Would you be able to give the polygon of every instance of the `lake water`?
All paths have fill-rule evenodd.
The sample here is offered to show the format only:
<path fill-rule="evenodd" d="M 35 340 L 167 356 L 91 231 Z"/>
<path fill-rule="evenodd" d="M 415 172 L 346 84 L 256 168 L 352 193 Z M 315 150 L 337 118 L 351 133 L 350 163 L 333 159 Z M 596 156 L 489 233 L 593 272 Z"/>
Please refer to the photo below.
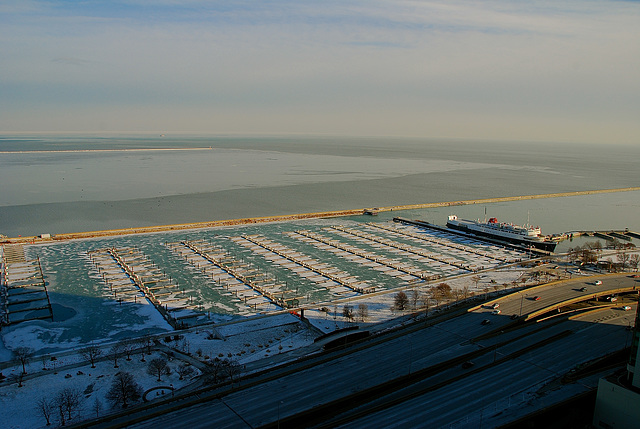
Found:
<path fill-rule="evenodd" d="M 634 146 L 472 141 L 385 138 L 308 137 L 140 136 L 0 136 L 0 233 L 11 236 L 84 231 L 275 215 L 520 195 L 631 187 L 639 184 L 640 148 Z M 545 234 L 583 229 L 631 228 L 640 231 L 640 192 L 621 193 L 492 204 L 485 206 L 490 215 L 515 222 L 540 224 Z M 452 209 L 432 209 L 405 214 L 442 224 Z M 459 217 L 483 218 L 485 207 L 464 206 L 454 208 Z"/>
<path fill-rule="evenodd" d="M 83 231 L 371 207 L 638 186 L 639 149 L 634 147 L 474 142 L 365 138 L 120 137 L 13 137 L 0 138 L 0 233 L 10 236 Z M 192 294 L 217 323 L 247 316 L 248 309 L 238 300 L 212 286 L 208 278 L 171 251 L 166 242 L 205 239 L 215 243 L 263 272 L 274 273 L 281 282 L 296 286 L 296 293 L 312 302 L 323 302 L 332 296 L 312 282 L 236 244 L 230 237 L 259 234 L 356 276 L 381 290 L 399 287 L 404 280 L 385 275 L 286 235 L 301 228 L 335 237 L 324 228 L 341 222 L 358 229 L 356 222 L 385 222 L 398 215 L 443 224 L 450 213 L 466 218 L 481 218 L 486 214 L 514 222 L 539 224 L 546 234 L 585 229 L 629 228 L 640 232 L 640 191 L 389 212 L 374 217 L 356 216 L 345 219 L 314 220 L 167 233 L 100 238 L 26 247 L 26 259 L 42 261 L 56 317 L 54 325 L 46 321 L 23 323 L 3 330 L 3 341 L 14 346 L 27 341 L 44 353 L 90 343 L 137 336 L 144 332 L 165 332 L 168 328 L 158 314 L 150 314 L 150 306 L 122 306 L 109 296 L 87 252 L 112 247 L 136 247 Z M 370 248 L 388 258 L 398 257 L 388 249 Z M 557 250 L 575 245 L 577 241 L 562 243 Z M 438 267 L 426 266 L 438 275 Z"/>

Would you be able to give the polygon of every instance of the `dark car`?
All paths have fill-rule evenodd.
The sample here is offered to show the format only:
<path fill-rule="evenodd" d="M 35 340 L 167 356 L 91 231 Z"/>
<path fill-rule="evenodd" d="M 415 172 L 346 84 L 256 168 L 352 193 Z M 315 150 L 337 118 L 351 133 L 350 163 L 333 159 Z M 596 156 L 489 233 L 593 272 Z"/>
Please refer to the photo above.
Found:
<path fill-rule="evenodd" d="M 491 323 L 492 322 L 488 319 L 484 319 L 481 323 L 483 325 L 487 325 Z"/>
<path fill-rule="evenodd" d="M 514 314 L 510 316 L 510 319 L 513 320 L 517 319 L 519 316 L 516 314 Z"/>
<path fill-rule="evenodd" d="M 588 289 L 585 287 L 581 287 L 579 290 L 579 291 L 584 292 Z"/>
<path fill-rule="evenodd" d="M 470 361 L 466 361 L 462 364 L 462 368 L 465 369 L 467 369 L 472 367 L 474 366 L 474 362 Z"/>

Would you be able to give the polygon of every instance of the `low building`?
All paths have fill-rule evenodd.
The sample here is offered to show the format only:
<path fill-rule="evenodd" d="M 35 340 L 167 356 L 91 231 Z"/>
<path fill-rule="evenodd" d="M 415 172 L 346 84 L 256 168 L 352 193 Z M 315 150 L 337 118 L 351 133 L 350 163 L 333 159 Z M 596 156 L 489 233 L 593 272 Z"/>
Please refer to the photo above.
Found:
<path fill-rule="evenodd" d="M 593 423 L 596 428 L 610 429 L 617 428 L 628 428 L 639 427 L 640 423 L 640 367 L 640 350 L 639 346 L 640 338 L 640 331 L 637 324 L 640 319 L 640 305 L 638 305 L 636 313 L 635 326 L 633 333 L 630 356 L 625 375 L 605 377 L 599 381 Z"/>

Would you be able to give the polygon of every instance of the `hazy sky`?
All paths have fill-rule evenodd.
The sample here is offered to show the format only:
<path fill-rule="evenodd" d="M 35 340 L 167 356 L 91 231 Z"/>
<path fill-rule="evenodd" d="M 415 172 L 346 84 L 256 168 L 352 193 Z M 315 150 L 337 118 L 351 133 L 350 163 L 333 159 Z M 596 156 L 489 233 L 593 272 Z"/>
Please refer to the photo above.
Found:
<path fill-rule="evenodd" d="M 640 143 L 640 1 L 522 1 L 294 0 L 212 1 L 186 0 L 1 0 L 0 5 L 0 132 L 27 131 L 129 131 L 219 133 L 298 133 L 360 135 L 394 135 L 465 138 Z"/>

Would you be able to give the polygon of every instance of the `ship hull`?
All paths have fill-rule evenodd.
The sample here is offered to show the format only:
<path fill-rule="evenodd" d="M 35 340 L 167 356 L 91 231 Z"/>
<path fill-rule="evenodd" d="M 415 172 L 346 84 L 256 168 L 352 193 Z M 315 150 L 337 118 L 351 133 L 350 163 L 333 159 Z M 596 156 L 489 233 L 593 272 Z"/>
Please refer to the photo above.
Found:
<path fill-rule="evenodd" d="M 511 237 L 483 231 L 484 230 L 473 229 L 464 224 L 458 223 L 447 222 L 447 227 L 459 231 L 472 235 L 483 237 L 515 244 L 525 247 L 531 247 L 548 252 L 554 252 L 557 243 L 553 241 L 547 240 L 534 241 L 518 237 Z"/>

